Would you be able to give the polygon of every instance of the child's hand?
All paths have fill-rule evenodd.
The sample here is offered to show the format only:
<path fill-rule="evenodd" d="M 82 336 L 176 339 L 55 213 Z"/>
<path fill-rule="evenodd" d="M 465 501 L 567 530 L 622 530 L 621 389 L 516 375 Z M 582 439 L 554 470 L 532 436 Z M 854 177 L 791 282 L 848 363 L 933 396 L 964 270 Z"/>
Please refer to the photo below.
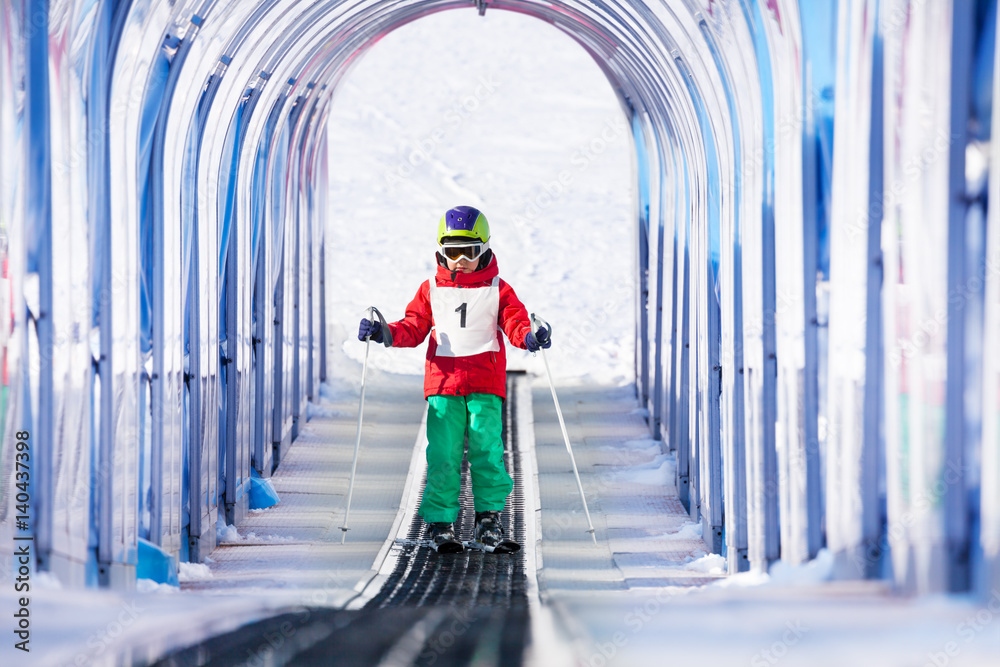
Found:
<path fill-rule="evenodd" d="M 360 322 L 358 338 L 361 342 L 369 338 L 377 343 L 383 343 L 383 337 L 381 325 L 378 321 L 371 321 L 364 317 Z"/>
<path fill-rule="evenodd" d="M 525 338 L 525 345 L 527 350 L 531 352 L 536 352 L 540 349 L 548 349 L 551 345 L 550 333 L 543 325 L 535 333 L 529 332 Z"/>

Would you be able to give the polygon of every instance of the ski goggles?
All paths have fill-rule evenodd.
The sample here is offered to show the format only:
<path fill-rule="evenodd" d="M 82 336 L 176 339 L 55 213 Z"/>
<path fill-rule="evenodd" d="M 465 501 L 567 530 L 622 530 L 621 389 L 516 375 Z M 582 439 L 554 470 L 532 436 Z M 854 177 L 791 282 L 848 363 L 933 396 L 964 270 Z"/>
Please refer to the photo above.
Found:
<path fill-rule="evenodd" d="M 451 244 L 443 244 L 439 246 L 441 254 L 448 259 L 456 261 L 463 258 L 469 261 L 475 261 L 488 249 L 489 245 L 488 241 L 486 242 Z"/>

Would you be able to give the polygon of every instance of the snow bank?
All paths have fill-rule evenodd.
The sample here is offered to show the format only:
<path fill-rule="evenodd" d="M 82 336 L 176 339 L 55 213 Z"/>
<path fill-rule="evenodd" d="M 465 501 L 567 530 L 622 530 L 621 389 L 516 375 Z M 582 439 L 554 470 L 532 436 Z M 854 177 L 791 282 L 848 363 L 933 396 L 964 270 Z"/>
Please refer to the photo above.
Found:
<path fill-rule="evenodd" d="M 661 447 L 660 441 L 649 439 L 642 439 L 638 440 L 624 441 L 623 446 L 628 449 L 648 449 L 655 448 L 658 452 Z"/>
<path fill-rule="evenodd" d="M 770 578 L 768 574 L 751 571 L 738 573 L 731 574 L 727 577 L 711 583 L 709 586 L 715 588 L 739 588 L 763 586 L 770 584 Z"/>
<path fill-rule="evenodd" d="M 276 543 L 285 543 L 295 541 L 290 537 L 267 534 L 260 535 L 252 531 L 242 536 L 234 525 L 226 525 L 221 523 L 217 525 L 217 540 L 220 545 L 227 544 L 253 544 Z"/>
<path fill-rule="evenodd" d="M 693 523 L 695 522 L 686 524 L 677 532 L 669 534 L 668 537 L 676 539 L 682 539 L 686 540 L 697 539 L 701 539 L 703 535 L 703 528 L 701 523 Z"/>
<path fill-rule="evenodd" d="M 262 535 L 258 535 L 254 532 L 248 532 L 241 541 L 248 544 L 281 543 L 286 543 L 294 541 L 294 539 L 290 537 L 267 534 Z"/>
<path fill-rule="evenodd" d="M 820 583 L 831 580 L 833 575 L 834 559 L 833 553 L 826 549 L 821 549 L 814 560 L 800 565 L 791 565 L 779 560 L 772 565 L 769 571 L 771 582 L 776 585 L 787 586 Z"/>
<path fill-rule="evenodd" d="M 340 411 L 320 404 L 309 402 L 307 404 L 307 416 L 309 420 L 315 417 L 322 418 L 335 418 L 340 417 L 344 414 Z"/>
<path fill-rule="evenodd" d="M 335 401 L 338 397 L 336 390 L 326 381 L 320 383 L 319 388 L 320 401 Z"/>
<path fill-rule="evenodd" d="M 226 524 L 224 519 L 221 515 L 217 524 L 217 542 L 220 544 L 227 542 L 240 542 L 242 539 L 235 525 Z"/>
<path fill-rule="evenodd" d="M 207 565 L 200 563 L 185 563 L 183 562 L 178 564 L 178 581 L 183 582 L 197 581 L 210 579 L 214 576 Z"/>
<path fill-rule="evenodd" d="M 63 587 L 62 583 L 56 575 L 50 572 L 43 572 L 45 571 L 35 573 L 31 582 L 34 587 L 48 589 L 62 589 Z"/>
<path fill-rule="evenodd" d="M 653 440 L 634 440 L 622 443 L 616 442 L 613 444 L 602 445 L 598 448 L 603 451 L 619 452 L 626 451 L 631 455 L 648 453 L 649 460 L 661 454 L 660 442 Z"/>
<path fill-rule="evenodd" d="M 169 584 L 159 583 L 151 579 L 140 578 L 136 580 L 136 592 L 141 593 L 170 594 L 178 593 L 181 588 Z"/>
<path fill-rule="evenodd" d="M 770 573 L 748 572 L 734 574 L 725 579 L 710 584 L 715 587 L 739 587 L 762 586 L 789 587 L 818 584 L 832 580 L 833 576 L 834 560 L 833 553 L 826 549 L 821 549 L 814 560 L 798 565 L 791 565 L 780 560 L 771 565 Z"/>
<path fill-rule="evenodd" d="M 708 554 L 706 555 L 686 562 L 685 569 L 716 575 L 723 575 L 726 571 L 726 560 L 723 556 L 716 554 Z"/>
<path fill-rule="evenodd" d="M 673 487 L 676 468 L 674 457 L 670 454 L 661 454 L 656 456 L 649 462 L 617 470 L 611 473 L 616 481 L 638 484 Z"/>

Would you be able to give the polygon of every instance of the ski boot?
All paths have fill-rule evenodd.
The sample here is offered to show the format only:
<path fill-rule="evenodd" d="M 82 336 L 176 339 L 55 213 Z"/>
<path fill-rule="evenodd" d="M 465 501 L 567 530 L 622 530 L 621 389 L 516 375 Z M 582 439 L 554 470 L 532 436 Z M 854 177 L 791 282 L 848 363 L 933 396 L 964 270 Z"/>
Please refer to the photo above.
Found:
<path fill-rule="evenodd" d="M 469 546 L 486 552 L 499 553 L 512 553 L 519 550 L 520 546 L 516 541 L 504 538 L 499 511 L 476 512 L 475 540 Z"/>
<path fill-rule="evenodd" d="M 428 523 L 427 535 L 431 542 L 431 546 L 439 553 L 448 554 L 460 553 L 464 551 L 464 546 L 456 537 L 451 523 L 444 522 L 440 523 Z"/>

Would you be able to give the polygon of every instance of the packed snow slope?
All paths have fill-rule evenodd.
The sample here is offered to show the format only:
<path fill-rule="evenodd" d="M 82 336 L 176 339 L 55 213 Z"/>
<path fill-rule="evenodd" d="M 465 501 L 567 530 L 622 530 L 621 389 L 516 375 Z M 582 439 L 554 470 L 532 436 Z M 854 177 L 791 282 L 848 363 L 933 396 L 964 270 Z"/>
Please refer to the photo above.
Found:
<path fill-rule="evenodd" d="M 330 189 L 328 227 L 328 296 L 331 342 L 359 362 L 364 352 L 356 337 L 358 322 L 369 305 L 376 305 L 390 321 L 401 318 L 421 282 L 433 275 L 437 222 L 446 210 L 461 203 L 481 208 L 490 222 L 501 277 L 511 284 L 528 309 L 552 323 L 555 338 L 548 358 L 555 378 L 563 382 L 622 384 L 634 380 L 636 227 L 632 194 L 632 146 L 627 120 L 608 81 L 587 53 L 565 34 L 545 22 L 509 12 L 488 11 L 483 18 L 473 10 L 437 13 L 389 33 L 362 58 L 338 88 L 329 120 Z M 422 374 L 425 348 L 373 353 L 370 363 L 385 371 Z M 542 359 L 509 347 L 509 366 L 543 373 Z M 351 365 L 332 372 L 357 377 L 360 369 Z"/>

